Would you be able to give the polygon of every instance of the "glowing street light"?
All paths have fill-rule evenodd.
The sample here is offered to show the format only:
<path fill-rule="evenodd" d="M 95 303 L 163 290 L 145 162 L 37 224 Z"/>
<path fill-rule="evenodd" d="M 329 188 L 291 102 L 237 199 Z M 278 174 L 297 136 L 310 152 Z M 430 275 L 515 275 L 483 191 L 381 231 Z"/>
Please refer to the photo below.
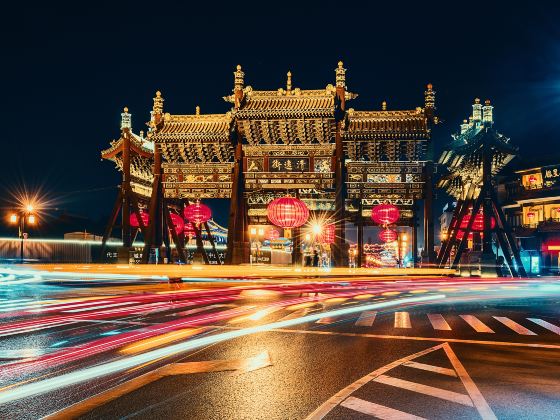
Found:
<path fill-rule="evenodd" d="M 10 224 L 18 224 L 18 236 L 20 240 L 20 263 L 23 263 L 24 251 L 24 240 L 27 235 L 25 231 L 26 229 L 26 225 L 35 225 L 37 222 L 37 216 L 33 213 L 35 210 L 35 206 L 30 203 L 24 205 L 16 212 L 10 214 L 9 219 Z"/>

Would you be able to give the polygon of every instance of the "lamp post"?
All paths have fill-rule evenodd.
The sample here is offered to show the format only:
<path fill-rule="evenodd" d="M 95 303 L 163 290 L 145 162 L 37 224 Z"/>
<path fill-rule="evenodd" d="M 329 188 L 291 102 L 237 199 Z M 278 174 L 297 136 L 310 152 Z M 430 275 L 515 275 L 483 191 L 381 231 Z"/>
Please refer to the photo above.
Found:
<path fill-rule="evenodd" d="M 28 205 L 18 211 L 11 214 L 9 220 L 11 224 L 18 224 L 18 236 L 20 240 L 20 263 L 23 263 L 24 259 L 24 240 L 27 235 L 25 231 L 26 229 L 26 225 L 35 225 L 37 221 L 36 215 L 34 213 L 34 209 L 33 205 Z"/>

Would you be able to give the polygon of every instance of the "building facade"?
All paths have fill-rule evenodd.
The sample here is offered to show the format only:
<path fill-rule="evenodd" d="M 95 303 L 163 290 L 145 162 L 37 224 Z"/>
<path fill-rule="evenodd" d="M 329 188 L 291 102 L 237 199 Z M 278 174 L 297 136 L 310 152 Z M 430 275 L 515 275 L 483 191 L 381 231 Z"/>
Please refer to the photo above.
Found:
<path fill-rule="evenodd" d="M 499 192 L 502 197 L 504 211 L 520 244 L 523 262 L 530 273 L 534 275 L 543 274 L 559 274 L 560 267 L 560 164 L 540 167 L 534 167 L 516 171 L 513 175 L 502 183 Z"/>

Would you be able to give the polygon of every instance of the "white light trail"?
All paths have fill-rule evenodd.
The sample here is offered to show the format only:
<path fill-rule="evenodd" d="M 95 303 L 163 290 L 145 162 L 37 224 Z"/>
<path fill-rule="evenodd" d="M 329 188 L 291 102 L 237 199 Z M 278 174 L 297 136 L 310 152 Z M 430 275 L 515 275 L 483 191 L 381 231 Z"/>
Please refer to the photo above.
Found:
<path fill-rule="evenodd" d="M 132 368 L 167 356 L 236 338 L 253 334 L 315 321 L 326 316 L 333 317 L 354 313 L 391 307 L 413 303 L 444 299 L 445 295 L 426 296 L 398 299 L 390 301 L 351 307 L 308 315 L 298 318 L 275 322 L 268 324 L 237 330 L 199 338 L 154 350 L 141 354 L 68 373 L 55 377 L 41 380 L 12 388 L 0 393 L 0 404 L 6 403 L 52 391 Z"/>

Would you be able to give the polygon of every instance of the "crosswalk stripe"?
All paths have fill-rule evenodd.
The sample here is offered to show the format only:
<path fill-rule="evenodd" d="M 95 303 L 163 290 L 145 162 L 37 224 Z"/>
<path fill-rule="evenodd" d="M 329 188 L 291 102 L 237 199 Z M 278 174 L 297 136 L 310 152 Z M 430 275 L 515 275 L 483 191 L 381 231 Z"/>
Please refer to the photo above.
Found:
<path fill-rule="evenodd" d="M 365 311 L 361 313 L 361 314 L 357 321 L 356 321 L 354 325 L 357 326 L 369 327 L 373 325 L 374 322 L 376 317 L 377 311 Z"/>
<path fill-rule="evenodd" d="M 531 318 L 527 318 L 527 319 L 544 328 L 559 335 L 560 335 L 560 327 L 548 322 L 541 319 Z"/>
<path fill-rule="evenodd" d="M 435 330 L 445 330 L 450 331 L 451 329 L 450 325 L 447 322 L 441 314 L 427 314 L 428 318 L 432 326 Z"/>
<path fill-rule="evenodd" d="M 461 404 L 466 406 L 473 407 L 472 401 L 468 395 L 458 393 L 426 385 L 408 381 L 401 379 L 385 375 L 381 375 L 376 378 L 373 381 L 384 384 L 431 396 Z"/>
<path fill-rule="evenodd" d="M 412 361 L 410 362 L 404 363 L 404 366 L 433 372 L 443 374 L 448 376 L 457 377 L 457 376 L 456 372 L 452 369 L 444 368 L 437 366 L 430 365 L 422 363 Z"/>
<path fill-rule="evenodd" d="M 424 418 L 413 415 L 391 408 L 377 404 L 354 397 L 349 397 L 340 404 L 340 405 L 346 408 L 384 420 L 425 420 Z"/>
<path fill-rule="evenodd" d="M 394 327 L 395 328 L 412 328 L 410 320 L 410 316 L 408 312 L 395 312 Z"/>
<path fill-rule="evenodd" d="M 537 335 L 537 334 L 510 319 L 511 318 L 497 316 L 493 316 L 493 318 L 494 318 L 509 328 L 521 335 Z"/>
<path fill-rule="evenodd" d="M 476 317 L 472 315 L 460 315 L 460 317 L 470 325 L 476 332 L 489 333 L 494 333 L 494 331 Z"/>

